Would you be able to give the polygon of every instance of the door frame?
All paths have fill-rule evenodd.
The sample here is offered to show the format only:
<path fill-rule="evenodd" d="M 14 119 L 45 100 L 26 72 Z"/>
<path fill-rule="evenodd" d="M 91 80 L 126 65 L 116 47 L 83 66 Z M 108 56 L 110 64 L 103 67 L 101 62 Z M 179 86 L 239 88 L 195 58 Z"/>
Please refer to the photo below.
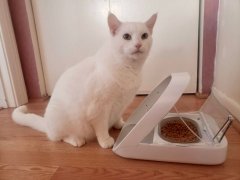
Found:
<path fill-rule="evenodd" d="M 42 97 L 47 96 L 46 86 L 45 79 L 44 75 L 42 62 L 41 57 L 41 50 L 39 44 L 39 40 L 38 40 L 36 24 L 33 9 L 32 0 L 24 0 L 25 4 L 28 21 L 28 23 L 30 31 L 30 35 L 31 37 L 34 54 L 35 64 L 36 62 L 36 68 L 39 84 L 40 96 Z"/>
<path fill-rule="evenodd" d="M 5 92 L 0 92 L 5 95 L 5 100 L 6 104 L 4 105 L 5 109 L 7 105 L 7 107 L 16 107 L 24 104 L 28 102 L 28 99 L 25 84 L 21 67 L 20 60 L 18 52 L 13 28 L 7 0 L 1 0 L 0 3 L 0 40 L 1 46 L 2 56 L 0 59 L 0 67 L 1 79 L 3 88 L 1 89 Z"/>
<path fill-rule="evenodd" d="M 3 85 L 1 77 L 1 73 L 0 76 L 0 109 L 5 108 L 7 108 L 8 107 L 5 94 Z"/>

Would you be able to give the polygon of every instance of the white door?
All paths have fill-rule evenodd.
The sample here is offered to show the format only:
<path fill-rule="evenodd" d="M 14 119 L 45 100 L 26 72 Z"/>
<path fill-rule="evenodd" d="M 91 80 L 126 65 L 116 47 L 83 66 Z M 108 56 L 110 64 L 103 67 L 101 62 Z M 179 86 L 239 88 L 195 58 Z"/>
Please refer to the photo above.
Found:
<path fill-rule="evenodd" d="M 32 0 L 34 14 L 37 30 L 43 67 L 47 90 L 48 94 L 51 95 L 55 83 L 59 76 L 70 66 L 74 65 L 82 59 L 95 53 L 108 37 L 109 35 L 107 24 L 107 16 L 109 8 L 115 14 L 123 21 L 146 21 L 153 13 L 158 12 L 158 19 L 154 31 L 153 37 L 154 41 L 150 55 L 145 65 L 143 83 L 140 89 L 139 93 L 148 93 L 161 81 L 172 72 L 189 72 L 192 78 L 186 92 L 191 93 L 196 92 L 197 78 L 198 34 L 199 4 L 199 0 L 114 0 L 110 1 L 104 0 L 40 0 Z"/>

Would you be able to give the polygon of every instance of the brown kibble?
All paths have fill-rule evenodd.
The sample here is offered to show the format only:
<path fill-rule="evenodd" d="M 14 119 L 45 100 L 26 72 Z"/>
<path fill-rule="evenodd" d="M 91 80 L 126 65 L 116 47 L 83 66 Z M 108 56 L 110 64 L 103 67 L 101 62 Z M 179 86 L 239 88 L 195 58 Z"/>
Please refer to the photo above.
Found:
<path fill-rule="evenodd" d="M 186 126 L 181 120 L 179 117 L 171 117 L 165 119 L 160 123 L 159 130 L 160 133 L 159 134 L 164 140 L 175 143 L 194 143 L 199 142 L 199 140 Z M 199 133 L 196 122 L 195 123 L 192 119 L 184 118 L 183 118 L 187 125 L 199 136 L 200 136 Z"/>

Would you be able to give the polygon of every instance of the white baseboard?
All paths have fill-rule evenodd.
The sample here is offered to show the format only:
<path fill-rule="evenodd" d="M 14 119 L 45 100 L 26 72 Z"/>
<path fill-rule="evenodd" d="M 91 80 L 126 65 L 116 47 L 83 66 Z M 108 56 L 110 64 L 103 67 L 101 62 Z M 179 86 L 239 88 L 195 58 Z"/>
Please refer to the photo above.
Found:
<path fill-rule="evenodd" d="M 227 96 L 226 94 L 219 90 L 215 87 L 214 88 L 213 86 L 212 91 L 214 95 L 223 106 L 238 119 L 239 122 L 240 120 L 240 104 L 233 99 Z"/>

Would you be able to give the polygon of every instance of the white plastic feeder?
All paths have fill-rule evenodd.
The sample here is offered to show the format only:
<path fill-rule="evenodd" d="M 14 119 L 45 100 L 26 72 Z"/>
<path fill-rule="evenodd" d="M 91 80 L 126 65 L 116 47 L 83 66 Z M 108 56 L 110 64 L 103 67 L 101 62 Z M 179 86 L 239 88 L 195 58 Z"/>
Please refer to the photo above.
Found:
<path fill-rule="evenodd" d="M 228 142 L 224 135 L 231 123 L 232 118 L 226 110 L 215 98 L 213 94 L 211 94 L 199 111 L 182 113 L 170 113 L 171 108 L 172 109 L 183 93 L 189 82 L 190 78 L 189 73 L 173 73 L 161 83 L 150 93 L 129 118 L 122 129 L 114 145 L 113 150 L 117 155 L 127 158 L 160 161 L 199 164 L 214 165 L 223 163 L 226 158 Z M 180 122 L 182 118 L 188 118 L 192 120 L 197 124 L 201 139 L 199 142 L 191 143 L 173 143 L 162 138 L 159 131 L 162 120 L 170 117 L 179 117 Z"/>

